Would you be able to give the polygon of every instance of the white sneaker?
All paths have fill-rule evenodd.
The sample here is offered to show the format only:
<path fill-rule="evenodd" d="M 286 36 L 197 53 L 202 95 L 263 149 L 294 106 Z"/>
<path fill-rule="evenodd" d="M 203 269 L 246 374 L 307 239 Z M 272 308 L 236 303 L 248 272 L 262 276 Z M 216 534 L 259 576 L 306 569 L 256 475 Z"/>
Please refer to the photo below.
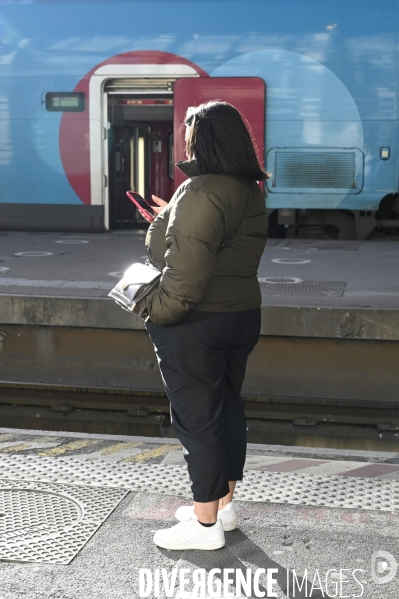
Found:
<path fill-rule="evenodd" d="M 234 530 L 238 527 L 237 517 L 235 509 L 233 502 L 230 502 L 220 510 L 218 510 L 218 519 L 221 519 L 223 525 L 223 529 L 225 532 Z M 193 513 L 195 516 L 194 510 L 194 506 L 181 506 L 176 510 L 175 517 L 180 521 L 184 521 L 192 517 Z"/>
<path fill-rule="evenodd" d="M 194 513 L 191 517 L 170 528 L 166 529 L 158 530 L 155 534 L 153 539 L 155 544 L 165 549 L 178 550 L 194 549 L 199 550 L 213 550 L 221 548 L 225 545 L 225 540 L 222 523 L 219 519 L 212 527 L 205 527 L 201 525 Z"/>

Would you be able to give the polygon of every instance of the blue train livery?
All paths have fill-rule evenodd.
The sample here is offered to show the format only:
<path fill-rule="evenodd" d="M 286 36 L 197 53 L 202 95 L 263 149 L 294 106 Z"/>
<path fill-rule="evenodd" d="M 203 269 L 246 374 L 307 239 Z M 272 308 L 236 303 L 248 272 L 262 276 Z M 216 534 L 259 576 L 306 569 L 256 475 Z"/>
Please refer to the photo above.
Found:
<path fill-rule="evenodd" d="M 398 174 L 399 125 L 398 118 L 398 84 L 399 0 L 347 0 L 148 0 L 110 1 L 18 0 L 0 3 L 0 221 L 1 230 L 74 231 L 97 231 L 135 228 L 138 218 L 136 208 L 126 197 L 126 191 L 133 190 L 148 198 L 153 193 L 168 200 L 182 180 L 173 163 L 185 156 L 182 123 L 187 106 L 218 98 L 236 105 L 250 124 L 260 160 L 272 176 L 264 185 L 271 234 L 306 237 L 324 236 L 338 239 L 365 238 L 376 228 L 395 231 L 399 225 Z"/>

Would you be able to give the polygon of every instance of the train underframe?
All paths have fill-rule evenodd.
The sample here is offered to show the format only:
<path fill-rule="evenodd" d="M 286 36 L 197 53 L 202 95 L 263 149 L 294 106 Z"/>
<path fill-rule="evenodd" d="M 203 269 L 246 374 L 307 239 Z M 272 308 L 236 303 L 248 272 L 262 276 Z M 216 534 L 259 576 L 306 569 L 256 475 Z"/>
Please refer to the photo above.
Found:
<path fill-rule="evenodd" d="M 378 211 L 365 210 L 359 211 L 339 210 L 303 209 L 278 209 L 269 211 L 269 236 L 274 237 L 313 239 L 364 240 L 372 236 L 394 237 L 399 236 L 399 194 L 390 194 L 381 201 Z"/>

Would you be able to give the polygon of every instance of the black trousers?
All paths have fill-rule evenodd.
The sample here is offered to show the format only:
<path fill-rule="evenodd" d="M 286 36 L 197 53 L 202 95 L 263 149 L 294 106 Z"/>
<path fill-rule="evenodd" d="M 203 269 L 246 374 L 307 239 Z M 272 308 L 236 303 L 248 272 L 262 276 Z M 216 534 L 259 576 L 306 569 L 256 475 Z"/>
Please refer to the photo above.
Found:
<path fill-rule="evenodd" d="M 246 453 L 246 423 L 241 392 L 248 357 L 258 341 L 260 332 L 260 308 L 238 312 L 190 312 L 179 322 L 165 326 L 158 326 L 148 321 L 146 327 L 154 346 L 165 388 L 171 404 L 171 421 L 177 436 L 184 448 L 183 452 L 188 468 L 194 500 L 200 502 L 210 502 L 221 498 L 229 492 L 228 481 L 242 480 Z"/>

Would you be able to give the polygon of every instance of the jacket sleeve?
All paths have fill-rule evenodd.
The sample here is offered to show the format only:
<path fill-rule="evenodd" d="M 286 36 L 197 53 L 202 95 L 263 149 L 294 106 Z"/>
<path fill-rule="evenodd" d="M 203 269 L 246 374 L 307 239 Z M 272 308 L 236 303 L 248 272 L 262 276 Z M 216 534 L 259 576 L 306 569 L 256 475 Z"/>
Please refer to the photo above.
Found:
<path fill-rule="evenodd" d="M 165 240 L 168 223 L 168 216 L 169 206 L 167 206 L 153 221 L 148 229 L 145 242 L 146 252 L 149 260 L 152 265 L 161 270 L 166 266 L 164 257 L 166 252 L 166 247 Z"/>
<path fill-rule="evenodd" d="M 223 239 L 225 228 L 225 216 L 222 207 L 214 196 L 200 189 L 189 189 L 178 198 L 171 209 L 165 239 L 166 245 L 165 264 L 159 287 L 150 294 L 147 299 L 147 310 L 150 321 L 157 325 L 164 325 L 179 321 L 189 310 L 194 308 L 201 300 L 205 293 L 208 282 L 216 272 L 216 253 Z"/>

